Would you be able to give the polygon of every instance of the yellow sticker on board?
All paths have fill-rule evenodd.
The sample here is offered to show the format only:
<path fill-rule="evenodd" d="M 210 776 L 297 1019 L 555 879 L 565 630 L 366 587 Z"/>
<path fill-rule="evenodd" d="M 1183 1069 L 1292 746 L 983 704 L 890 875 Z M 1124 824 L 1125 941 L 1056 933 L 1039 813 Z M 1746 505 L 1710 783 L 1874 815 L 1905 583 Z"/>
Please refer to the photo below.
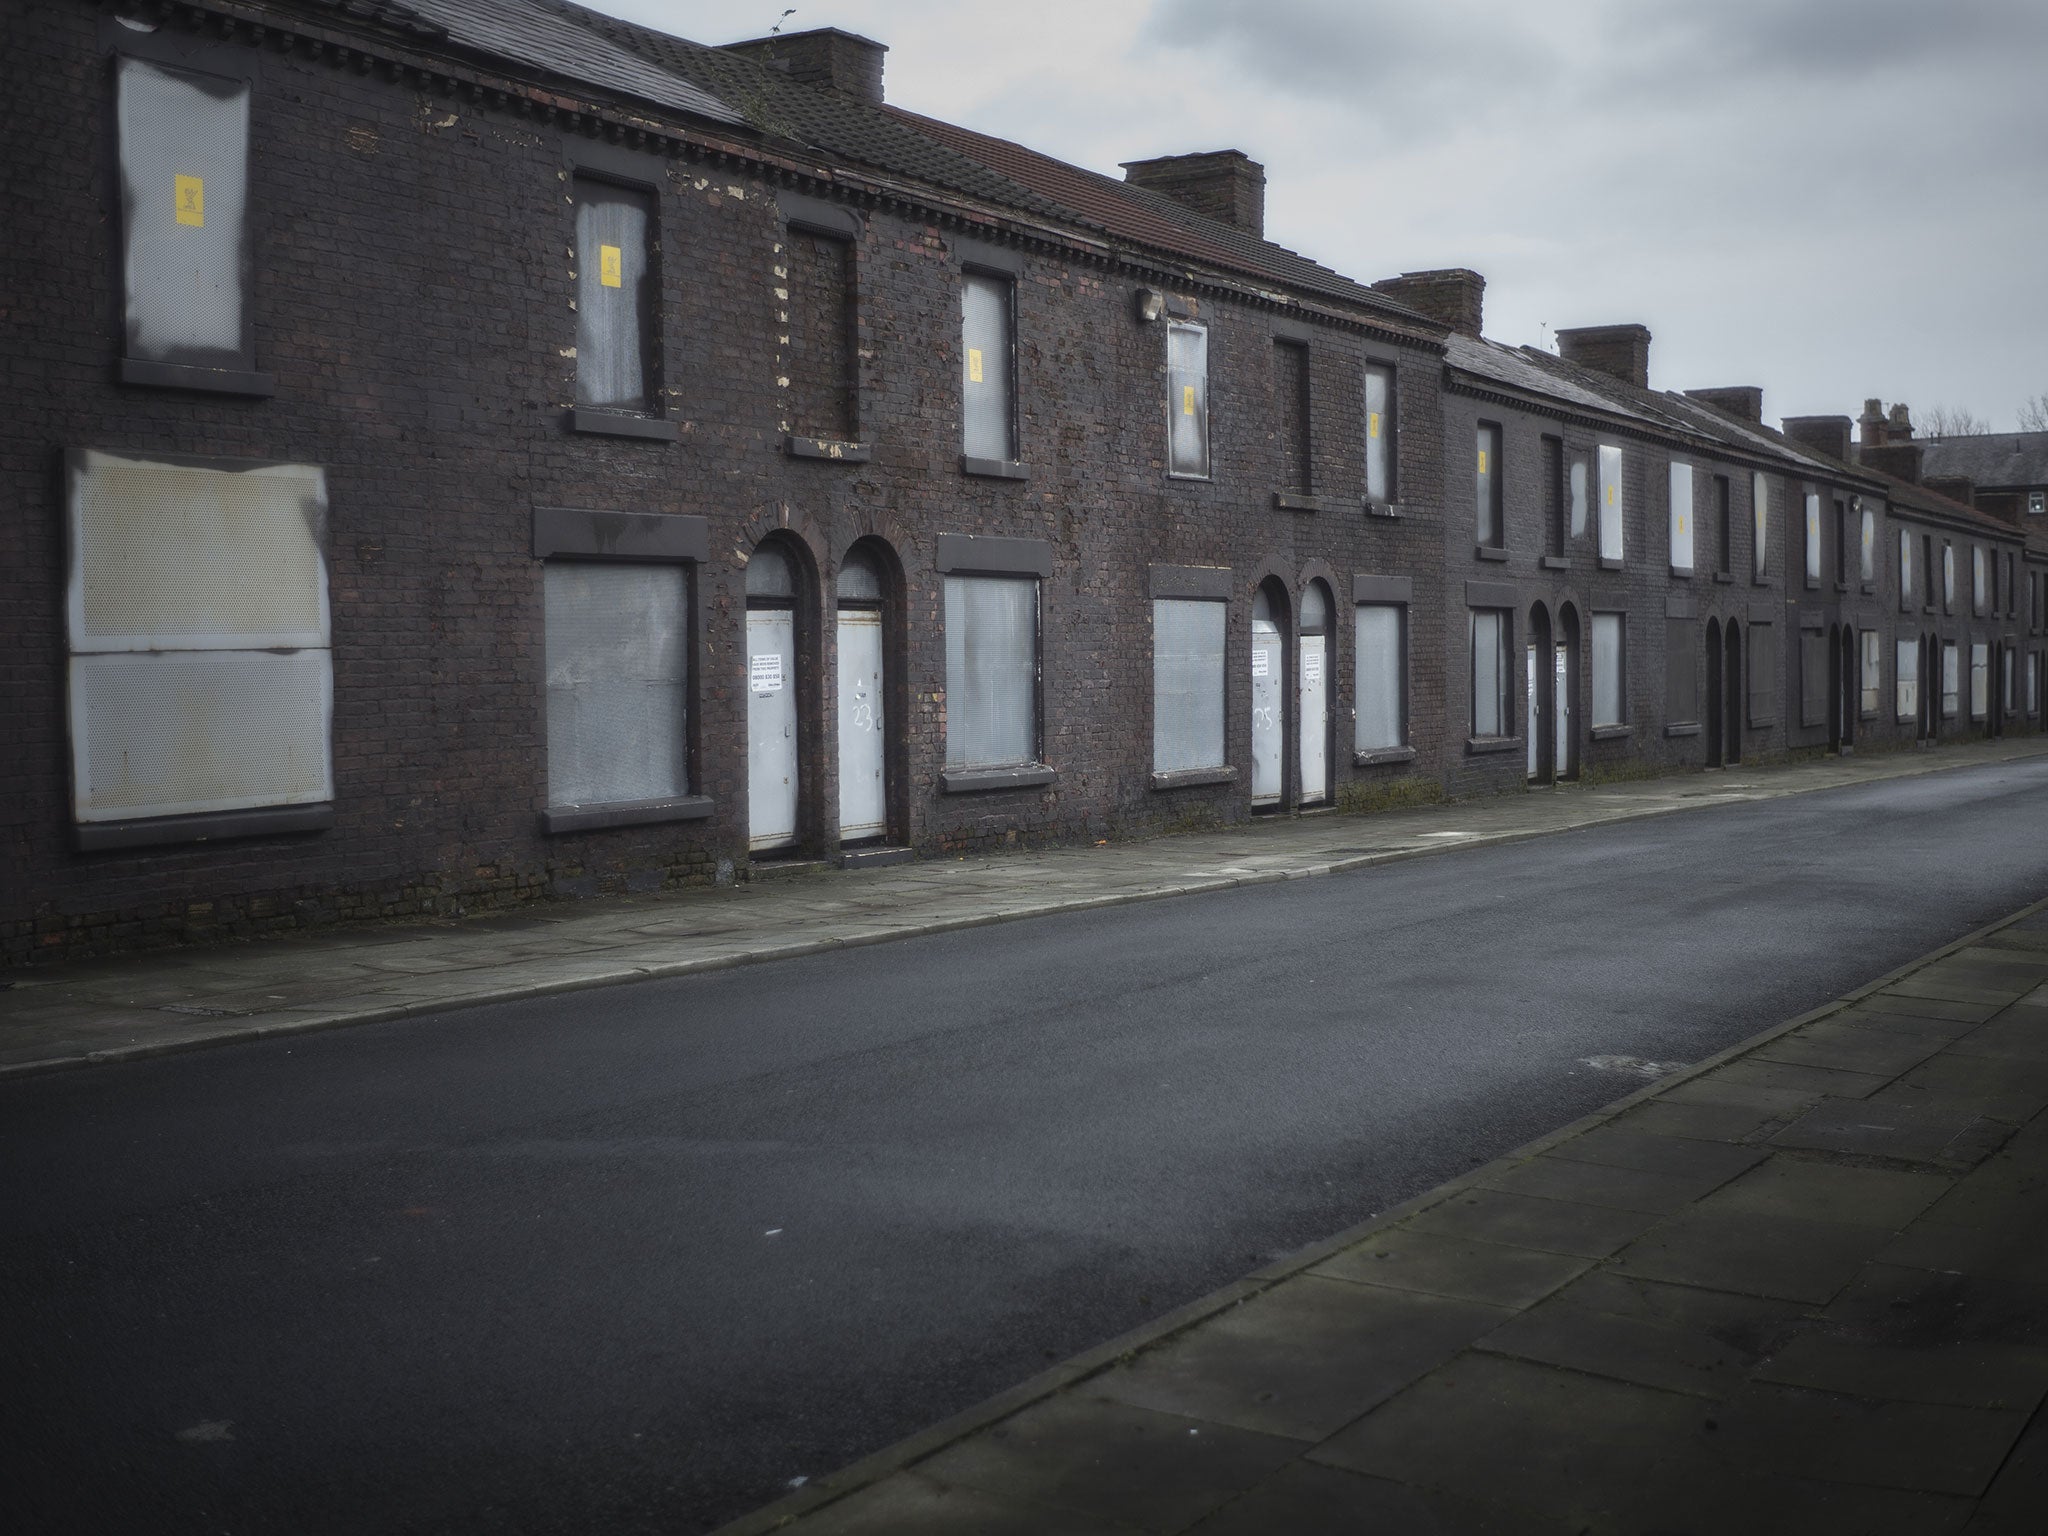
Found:
<path fill-rule="evenodd" d="M 600 281 L 603 286 L 614 288 L 622 287 L 622 254 L 620 246 L 608 245 L 600 245 Z"/>
<path fill-rule="evenodd" d="M 1380 435 L 1380 414 L 1376 412 L 1368 412 L 1368 439 L 1377 439 Z"/>
<path fill-rule="evenodd" d="M 1687 519 L 1682 513 L 1678 519 L 1678 532 L 1682 536 L 1687 532 Z"/>
<path fill-rule="evenodd" d="M 1183 385 L 1183 414 L 1192 417 L 1195 413 L 1195 388 L 1191 385 Z"/>
<path fill-rule="evenodd" d="M 1613 486 L 1609 485 L 1606 490 L 1606 501 L 1608 505 L 1613 506 L 1615 499 L 1615 491 Z"/>
<path fill-rule="evenodd" d="M 1487 473 L 1487 452 L 1484 448 L 1478 451 L 1478 473 L 1483 474 Z"/>
<path fill-rule="evenodd" d="M 203 178 L 179 174 L 174 176 L 175 214 L 177 224 L 193 227 L 204 227 L 204 197 Z"/>
<path fill-rule="evenodd" d="M 970 382 L 979 384 L 984 382 L 983 350 L 970 348 L 967 353 L 968 367 L 968 375 Z"/>

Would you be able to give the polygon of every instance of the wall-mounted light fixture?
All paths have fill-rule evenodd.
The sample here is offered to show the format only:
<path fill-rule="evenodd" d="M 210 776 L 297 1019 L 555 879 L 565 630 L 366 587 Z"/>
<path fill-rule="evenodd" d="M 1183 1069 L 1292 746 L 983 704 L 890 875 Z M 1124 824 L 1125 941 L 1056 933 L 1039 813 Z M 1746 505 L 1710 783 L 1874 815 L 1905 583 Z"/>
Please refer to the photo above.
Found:
<path fill-rule="evenodd" d="M 1161 291 L 1150 288 L 1139 288 L 1136 295 L 1138 319 L 1142 322 L 1155 322 L 1162 318 L 1166 309 L 1166 297 Z"/>

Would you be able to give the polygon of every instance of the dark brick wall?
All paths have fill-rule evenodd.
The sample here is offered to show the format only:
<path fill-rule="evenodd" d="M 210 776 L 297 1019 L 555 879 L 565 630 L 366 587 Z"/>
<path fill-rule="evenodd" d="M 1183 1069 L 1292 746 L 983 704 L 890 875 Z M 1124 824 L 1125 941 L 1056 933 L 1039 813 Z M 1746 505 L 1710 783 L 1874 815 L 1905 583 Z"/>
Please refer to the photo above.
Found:
<path fill-rule="evenodd" d="M 1211 330 L 1213 479 L 1169 482 L 1164 474 L 1164 332 L 1134 320 L 1136 277 L 1050 251 L 1025 252 L 1017 299 L 1021 482 L 960 472 L 960 257 L 940 226 L 873 211 L 848 251 L 853 315 L 762 181 L 688 158 L 644 157 L 661 224 L 659 375 L 675 442 L 572 432 L 575 328 L 570 171 L 588 141 L 510 110 L 223 38 L 212 46 L 257 74 L 252 161 L 257 362 L 278 380 L 269 400 L 117 385 L 107 55 L 95 12 L 55 1 L 30 7 L 1 68 L 21 207 L 5 244 L 11 290 L 40 296 L 9 349 L 0 558 L 11 640 L 0 686 L 16 738 L 4 759 L 0 944 L 10 960 L 349 917 L 447 912 L 544 896 L 655 889 L 746 867 L 743 562 L 762 537 L 783 538 L 805 568 L 798 686 L 804 853 L 835 847 L 831 584 L 855 539 L 880 539 L 898 564 L 895 833 L 928 852 L 1121 835 L 1248 813 L 1247 783 L 1158 792 L 1150 786 L 1150 562 L 1230 567 L 1229 756 L 1249 762 L 1249 595 L 1261 577 L 1328 581 L 1342 615 L 1352 572 L 1412 574 L 1424 603 L 1441 566 L 1434 436 L 1436 353 L 1372 342 L 1403 370 L 1402 519 L 1368 518 L 1360 508 L 1363 336 L 1340 326 L 1317 326 L 1307 347 L 1310 474 L 1324 509 L 1281 512 L 1272 497 L 1290 478 L 1272 375 L 1272 312 L 1190 292 Z M 71 846 L 56 464 L 78 447 L 310 461 L 329 476 L 336 826 L 323 833 L 84 855 Z M 709 820 L 546 836 L 536 814 L 547 802 L 540 578 L 529 531 L 535 505 L 701 515 L 711 524 L 710 558 L 694 572 L 693 789 L 716 802 Z M 945 682 L 940 533 L 1039 537 L 1054 554 L 1043 596 L 1043 735 L 1050 787 L 943 795 Z M 827 416 L 840 358 L 856 379 L 868 463 L 792 457 L 782 436 Z M 1440 663 L 1413 656 L 1413 737 L 1432 761 L 1441 708 Z M 1349 627 L 1337 624 L 1332 659 L 1337 742 L 1349 744 Z M 1406 777 L 1409 764 L 1352 770 L 1340 749 L 1335 787 Z"/>

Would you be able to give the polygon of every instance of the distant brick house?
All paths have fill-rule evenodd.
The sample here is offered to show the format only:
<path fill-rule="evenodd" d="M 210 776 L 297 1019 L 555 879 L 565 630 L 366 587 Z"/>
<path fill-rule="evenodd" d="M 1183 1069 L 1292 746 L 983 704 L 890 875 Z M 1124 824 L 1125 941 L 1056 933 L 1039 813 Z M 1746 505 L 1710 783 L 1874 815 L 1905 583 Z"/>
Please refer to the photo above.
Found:
<path fill-rule="evenodd" d="M 759 861 L 936 853 L 1085 838 L 1923 735 L 1902 713 L 1900 552 L 1920 528 L 2013 571 L 2020 531 L 1851 461 L 1846 444 L 1769 432 L 1743 392 L 1653 393 L 1639 326 L 1564 333 L 1562 359 L 1482 341 L 1478 277 L 1452 271 L 1360 284 L 1263 240 L 1263 171 L 1234 151 L 1133 162 L 1120 182 L 883 103 L 881 45 L 829 29 L 713 50 L 551 0 L 211 0 L 114 6 L 31 0 L 9 13 L 0 88 L 17 189 L 4 254 L 15 294 L 0 440 L 0 578 L 7 634 L 0 950 L 11 961 L 169 939 L 735 878 Z M 2022 613 L 2011 578 L 1986 605 L 1929 628 L 1965 669 L 2040 645 L 2039 595 Z M 2033 725 L 2032 702 L 1936 717 L 1934 735 Z"/>

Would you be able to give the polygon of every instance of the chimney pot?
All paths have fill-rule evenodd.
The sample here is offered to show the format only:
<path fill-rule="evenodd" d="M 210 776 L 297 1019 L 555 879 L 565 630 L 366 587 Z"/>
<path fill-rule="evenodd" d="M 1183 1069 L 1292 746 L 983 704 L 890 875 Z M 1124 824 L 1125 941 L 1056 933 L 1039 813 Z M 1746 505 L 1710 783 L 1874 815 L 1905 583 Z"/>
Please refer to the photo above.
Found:
<path fill-rule="evenodd" d="M 1235 149 L 1160 157 L 1123 163 L 1127 183 L 1155 191 L 1192 210 L 1263 239 L 1264 198 L 1266 181 L 1264 167 Z"/>
<path fill-rule="evenodd" d="M 1485 278 L 1474 270 L 1459 268 L 1412 272 L 1374 282 L 1372 288 L 1463 335 L 1478 339 L 1482 334 Z"/>
<path fill-rule="evenodd" d="M 863 36 L 829 27 L 776 35 L 723 45 L 723 49 L 787 72 L 793 81 L 834 90 L 877 106 L 884 101 L 883 67 L 887 46 Z"/>
<path fill-rule="evenodd" d="M 1611 375 L 1642 389 L 1648 389 L 1648 360 L 1651 332 L 1639 323 L 1566 329 L 1556 332 L 1560 354 L 1566 361 Z"/>

